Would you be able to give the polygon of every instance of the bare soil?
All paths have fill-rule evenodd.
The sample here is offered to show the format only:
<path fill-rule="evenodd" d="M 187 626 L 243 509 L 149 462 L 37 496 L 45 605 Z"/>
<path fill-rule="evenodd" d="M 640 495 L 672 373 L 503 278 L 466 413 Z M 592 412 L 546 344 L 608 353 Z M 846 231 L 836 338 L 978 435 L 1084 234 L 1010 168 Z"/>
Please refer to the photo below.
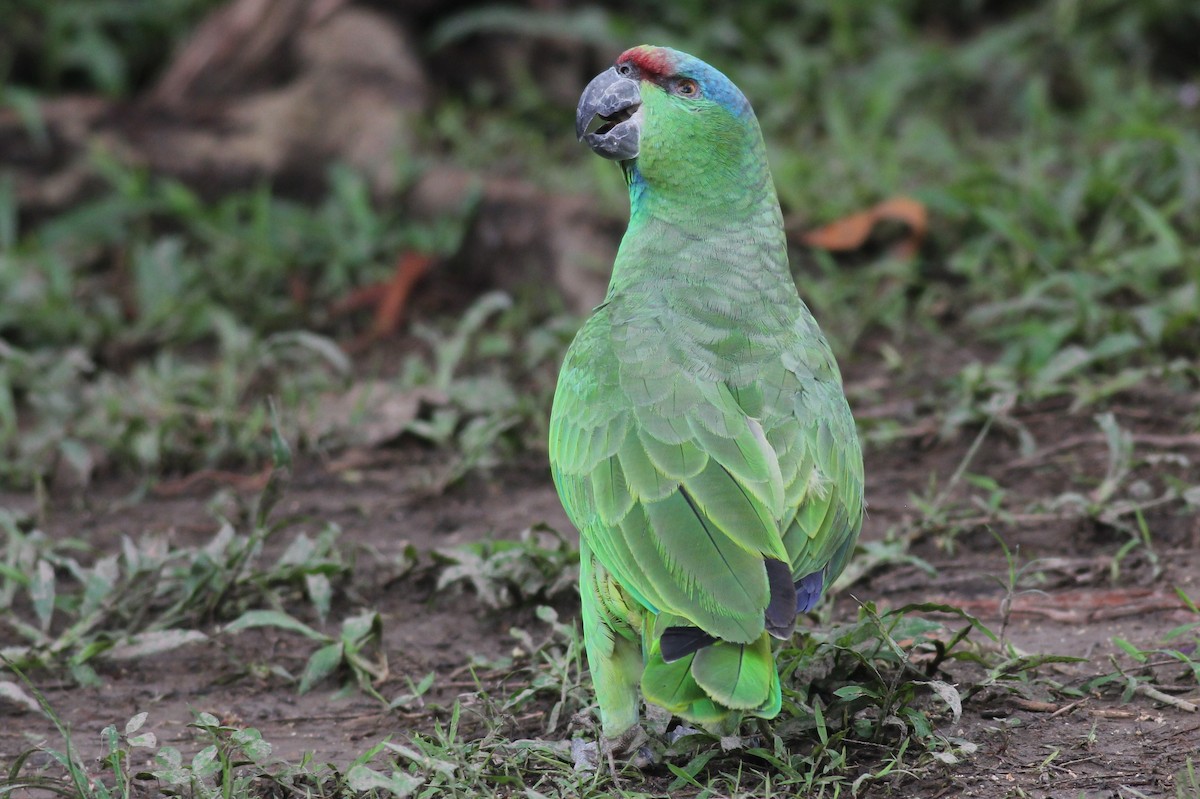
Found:
<path fill-rule="evenodd" d="M 1123 559 L 1114 581 L 1110 564 L 1127 536 L 1094 522 L 1070 517 L 1052 508 L 993 522 L 983 510 L 956 535 L 926 524 L 910 497 L 927 495 L 931 473 L 943 487 L 965 457 L 974 431 L 943 440 L 918 424 L 907 434 L 867 452 L 869 515 L 862 538 L 877 541 L 890 529 L 913 540 L 911 552 L 936 567 L 936 579 L 914 566 L 893 563 L 870 571 L 835 599 L 835 617 L 852 617 L 856 598 L 890 608 L 924 600 L 962 606 L 1026 651 L 1087 657 L 1086 662 L 1045 667 L 1042 673 L 1069 687 L 1113 670 L 1114 636 L 1153 649 L 1173 627 L 1196 620 L 1173 589 L 1200 597 L 1200 520 L 1176 510 L 1145 515 L 1161 571 L 1140 547 Z M 100 670 L 103 688 L 83 688 L 44 674 L 34 676 L 87 755 L 99 754 L 99 730 L 145 710 L 161 745 L 197 748 L 189 722 L 196 710 L 261 730 L 279 758 L 293 762 L 312 751 L 316 761 L 344 765 L 381 737 L 431 728 L 435 711 L 389 712 L 361 692 L 339 692 L 331 682 L 303 696 L 257 667 L 274 662 L 299 674 L 312 644 L 272 631 L 218 637 L 220 653 L 192 648 Z M 1175 796 L 1173 777 L 1200 749 L 1200 716 L 1138 695 L 1125 702 L 1116 691 L 1073 699 L 1053 694 L 1040 682 L 1021 692 L 987 689 L 969 698 L 959 728 L 943 731 L 979 744 L 975 756 L 941 770 L 896 781 L 893 796 L 1072 797 Z M 538 521 L 570 531 L 542 462 L 533 457 L 487 476 L 475 476 L 441 496 L 431 497 L 418 487 L 427 466 L 414 449 L 365 452 L 352 470 L 313 458 L 301 463 L 280 512 L 340 524 L 345 544 L 374 548 L 387 559 L 411 544 L 422 551 L 492 536 L 508 537 Z M 341 608 L 374 607 L 382 612 L 391 677 L 379 690 L 391 697 L 431 670 L 439 675 L 428 701 L 444 706 L 476 689 L 467 667 L 476 654 L 492 659 L 512 650 L 511 626 L 536 627 L 531 607 L 491 612 L 466 590 L 436 590 L 429 570 L 394 580 L 384 568 L 355 569 L 355 584 L 346 588 Z M 1020 457 L 1014 438 L 998 428 L 987 434 L 968 471 L 993 476 L 1011 495 L 1006 507 L 1025 507 L 1028 500 L 1093 489 L 1104 475 L 1108 452 L 1091 415 L 1050 403 L 1019 418 L 1039 442 L 1038 456 Z M 81 537 L 104 549 L 116 546 L 120 536 L 167 532 L 181 542 L 203 541 L 217 529 L 206 506 L 213 491 L 200 486 L 193 495 L 130 497 L 131 485 L 110 483 L 83 496 L 53 498 L 45 527 L 50 535 Z M 1200 444 L 1178 431 L 1195 398 L 1150 391 L 1124 397 L 1109 408 L 1134 435 L 1136 453 L 1169 452 L 1186 456 L 1165 466 L 1141 466 L 1148 490 L 1158 491 L 1167 472 L 1196 484 Z M 48 720 L 27 712 L 0 724 L 0 764 L 40 741 L 62 746 Z M 1004 625 L 1006 560 L 990 526 L 1025 563 L 1038 559 L 1034 592 L 1016 595 Z M 542 719 L 534 715 L 510 721 L 512 736 L 538 736 Z M 1159 684 L 1186 683 L 1181 668 L 1159 667 Z M 961 508 L 963 496 L 986 493 L 960 483 L 946 503 Z M 643 790 L 664 790 L 669 774 L 649 771 Z M 504 675 L 484 673 L 490 688 L 513 690 Z M 943 677 L 953 683 L 958 665 L 950 664 Z M 1180 696 L 1196 701 L 1195 681 Z M 559 612 L 569 618 L 576 610 L 568 603 Z M 18 506 L 29 498 L 1 497 Z"/>

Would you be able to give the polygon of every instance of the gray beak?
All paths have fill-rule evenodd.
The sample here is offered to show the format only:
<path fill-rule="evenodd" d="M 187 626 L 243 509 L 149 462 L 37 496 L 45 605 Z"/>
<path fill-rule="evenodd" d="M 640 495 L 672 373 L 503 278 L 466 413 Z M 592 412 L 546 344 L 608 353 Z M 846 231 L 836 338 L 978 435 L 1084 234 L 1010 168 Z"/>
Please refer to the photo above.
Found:
<path fill-rule="evenodd" d="M 638 156 L 640 131 L 640 93 L 638 81 L 621 75 L 613 67 L 596 76 L 584 90 L 577 108 L 576 119 L 576 132 L 579 139 L 600 156 L 613 160 L 630 160 Z"/>

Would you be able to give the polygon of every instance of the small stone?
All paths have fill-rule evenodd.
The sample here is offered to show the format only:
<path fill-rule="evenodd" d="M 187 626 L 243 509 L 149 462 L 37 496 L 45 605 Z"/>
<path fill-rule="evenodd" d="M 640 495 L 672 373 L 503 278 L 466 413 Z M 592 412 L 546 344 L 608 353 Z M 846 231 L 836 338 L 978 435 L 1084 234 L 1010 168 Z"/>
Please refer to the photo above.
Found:
<path fill-rule="evenodd" d="M 571 739 L 571 753 L 574 771 L 578 773 L 595 772 L 599 762 L 599 746 L 594 742 L 589 742 L 579 738 Z"/>
<path fill-rule="evenodd" d="M 687 736 L 701 734 L 701 730 L 684 725 L 680 725 L 667 733 L 667 740 L 669 744 L 673 744 L 682 738 Z"/>

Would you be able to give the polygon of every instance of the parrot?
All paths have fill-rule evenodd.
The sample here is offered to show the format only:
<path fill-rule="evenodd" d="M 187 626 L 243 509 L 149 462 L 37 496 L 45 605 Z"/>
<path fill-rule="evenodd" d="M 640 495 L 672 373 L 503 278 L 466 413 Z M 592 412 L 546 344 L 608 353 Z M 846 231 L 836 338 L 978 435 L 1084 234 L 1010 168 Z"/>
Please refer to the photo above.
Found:
<path fill-rule="evenodd" d="M 799 614 L 810 612 L 847 563 L 861 528 L 865 509 L 863 457 L 838 365 L 790 271 L 782 216 L 759 123 L 746 97 L 724 74 L 700 59 L 675 49 L 644 45 L 625 51 L 584 89 L 576 111 L 576 136 L 597 155 L 617 162 L 627 183 L 630 210 L 605 297 L 583 324 L 565 353 L 551 407 L 548 448 L 552 479 L 568 518 L 579 531 L 581 618 L 586 656 L 605 740 L 619 741 L 639 729 L 641 698 L 718 735 L 733 734 L 747 715 L 771 720 L 781 711 L 782 695 L 772 642 L 790 639 Z"/>

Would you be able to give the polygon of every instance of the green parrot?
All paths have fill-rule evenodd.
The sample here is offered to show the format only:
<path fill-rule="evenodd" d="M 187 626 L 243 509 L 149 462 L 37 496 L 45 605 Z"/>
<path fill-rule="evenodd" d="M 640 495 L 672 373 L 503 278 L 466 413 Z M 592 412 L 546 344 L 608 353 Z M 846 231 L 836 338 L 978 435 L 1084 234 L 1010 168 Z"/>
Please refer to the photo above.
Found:
<path fill-rule="evenodd" d="M 847 563 L 864 518 L 863 463 L 855 426 L 829 345 L 799 295 L 789 269 L 782 217 L 757 120 L 746 98 L 724 74 L 693 56 L 664 47 L 639 46 L 627 51 L 586 87 L 577 110 L 577 134 L 595 153 L 619 163 L 628 184 L 631 216 L 615 261 L 607 295 L 578 333 L 564 358 L 551 412 L 548 449 L 555 485 L 568 516 L 580 532 L 582 624 L 604 735 L 614 740 L 639 727 L 639 696 L 721 735 L 734 731 L 745 713 L 771 719 L 781 708 L 781 688 L 770 641 L 790 638 L 798 613 L 809 611 Z"/>

